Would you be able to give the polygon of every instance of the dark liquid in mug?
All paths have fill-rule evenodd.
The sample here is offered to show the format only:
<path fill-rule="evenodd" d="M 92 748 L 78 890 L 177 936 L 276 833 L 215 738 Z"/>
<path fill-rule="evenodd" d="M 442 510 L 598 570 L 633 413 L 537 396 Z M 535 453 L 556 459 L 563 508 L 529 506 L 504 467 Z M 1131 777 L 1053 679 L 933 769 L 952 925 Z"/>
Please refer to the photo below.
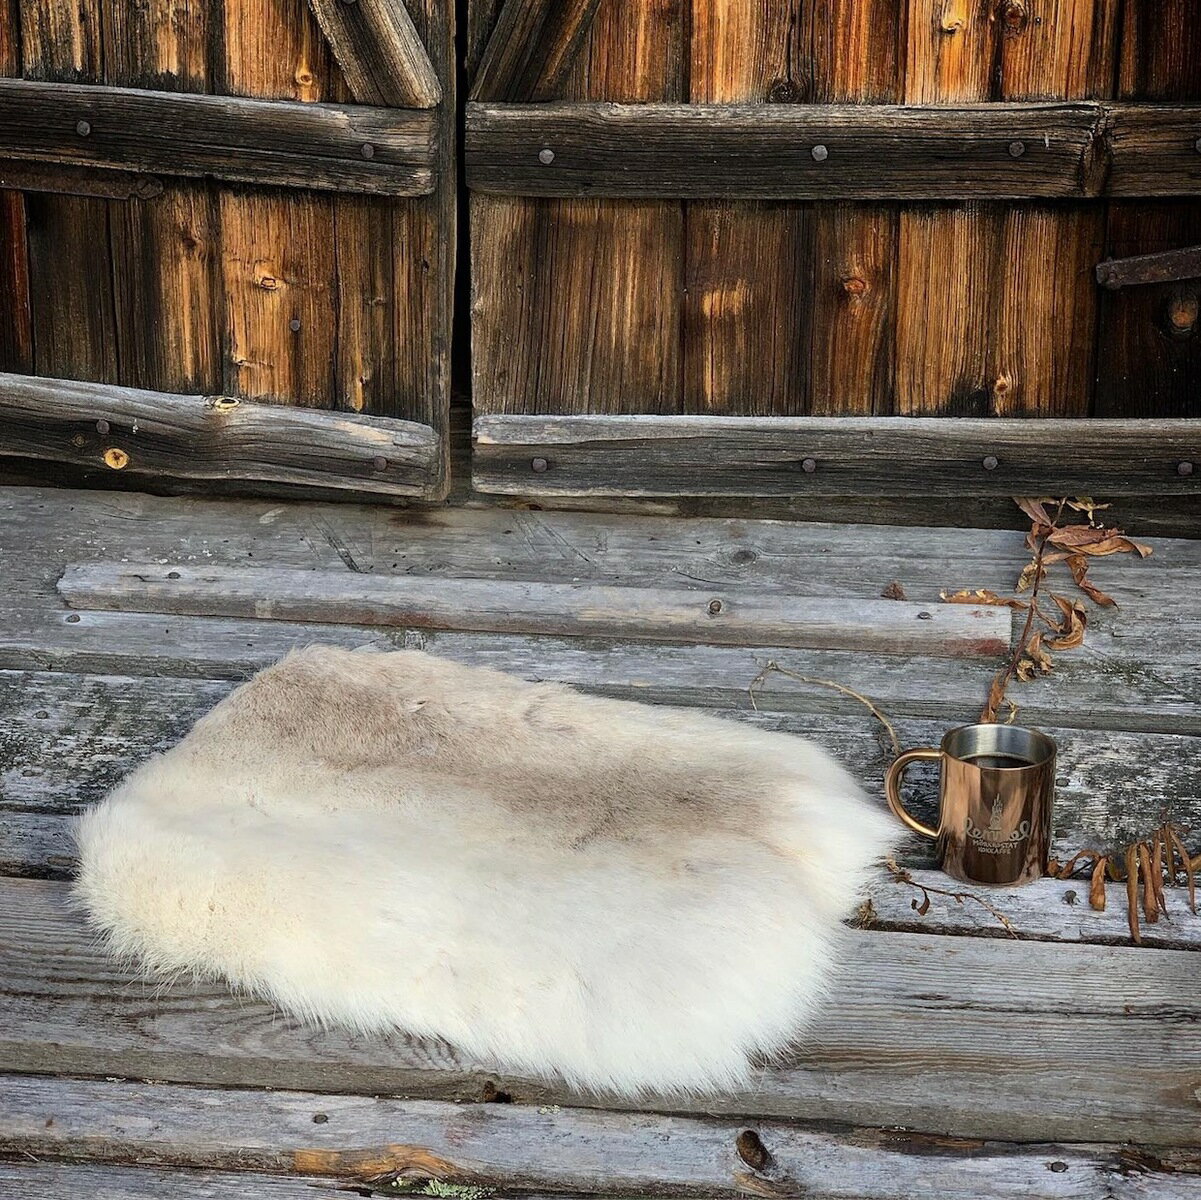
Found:
<path fill-rule="evenodd" d="M 978 768 L 987 769 L 1028 767 L 1034 765 L 1028 760 L 1017 756 L 1000 754 L 981 754 L 964 757 L 964 761 Z"/>

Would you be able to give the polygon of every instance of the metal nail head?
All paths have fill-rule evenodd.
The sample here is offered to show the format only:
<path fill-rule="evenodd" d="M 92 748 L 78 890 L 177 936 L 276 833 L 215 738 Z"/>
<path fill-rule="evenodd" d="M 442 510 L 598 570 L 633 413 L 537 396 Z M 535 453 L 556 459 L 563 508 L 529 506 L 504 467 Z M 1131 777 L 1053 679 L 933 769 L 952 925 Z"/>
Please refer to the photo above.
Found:
<path fill-rule="evenodd" d="M 806 473 L 814 473 L 817 468 L 817 463 L 815 459 L 811 458 L 806 458 L 801 462 L 802 470 Z"/>
<path fill-rule="evenodd" d="M 1201 137 L 1198 137 L 1195 143 L 1195 148 L 1199 154 L 1201 152 Z"/>
<path fill-rule="evenodd" d="M 532 470 L 536 473 L 543 473 L 547 471 L 549 465 L 547 459 L 540 457 L 535 457 L 530 464 Z"/>
<path fill-rule="evenodd" d="M 375 147 L 370 143 L 364 143 L 361 147 L 361 156 L 365 159 L 372 159 L 375 154 Z"/>
<path fill-rule="evenodd" d="M 818 162 L 822 162 L 828 159 L 829 153 L 828 148 L 823 144 L 817 144 L 812 148 L 811 153 L 813 159 Z"/>
<path fill-rule="evenodd" d="M 301 328 L 301 321 L 297 318 L 292 318 L 289 322 L 289 329 L 293 332 L 299 332 Z"/>
<path fill-rule="evenodd" d="M 994 470 L 999 466 L 999 461 L 997 457 L 990 455 L 982 459 L 982 465 L 985 470 L 990 471 Z"/>
<path fill-rule="evenodd" d="M 1026 150 L 1026 146 L 1024 142 L 1019 140 L 1014 140 L 1009 143 L 1008 150 L 1009 155 L 1015 159 L 1023 156 Z"/>
<path fill-rule="evenodd" d="M 386 470 L 388 466 L 388 460 L 383 456 L 375 456 L 372 460 L 372 469 L 377 472 L 382 472 Z"/>
<path fill-rule="evenodd" d="M 719 615 L 723 609 L 723 603 L 720 599 L 714 598 L 708 603 L 708 611 L 711 616 Z"/>
<path fill-rule="evenodd" d="M 1187 461 L 1182 461 L 1177 464 L 1177 473 L 1181 476 L 1189 476 L 1193 474 L 1194 470 L 1194 462 L 1185 460 Z"/>
<path fill-rule="evenodd" d="M 548 147 L 539 151 L 538 158 L 543 165 L 549 165 L 555 161 L 555 154 L 553 150 Z"/>
<path fill-rule="evenodd" d="M 105 419 L 101 418 L 96 421 L 95 427 L 97 432 L 102 435 L 107 434 L 110 430 L 110 423 Z"/>
<path fill-rule="evenodd" d="M 75 124 L 75 129 L 78 135 L 86 137 L 86 136 L 90 135 L 92 127 L 88 121 L 84 120 L 80 120 Z"/>

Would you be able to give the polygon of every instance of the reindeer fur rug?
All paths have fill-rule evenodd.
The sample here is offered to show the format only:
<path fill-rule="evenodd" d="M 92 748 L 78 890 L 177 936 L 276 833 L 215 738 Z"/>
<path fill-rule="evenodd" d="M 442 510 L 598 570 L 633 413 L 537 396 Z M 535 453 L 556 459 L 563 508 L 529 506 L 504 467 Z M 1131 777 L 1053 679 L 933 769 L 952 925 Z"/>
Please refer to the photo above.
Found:
<path fill-rule="evenodd" d="M 113 949 L 153 970 L 222 978 L 306 1019 L 364 1032 L 394 1030 L 438 1037 L 514 1073 L 562 1077 L 576 1086 L 628 1094 L 722 1089 L 746 1084 L 750 1058 L 778 1055 L 813 1015 L 846 917 L 873 861 L 895 840 L 899 825 L 865 801 L 849 775 L 808 741 L 698 714 L 580 695 L 562 685 L 527 682 L 414 652 L 365 653 L 316 646 L 293 654 L 243 685 L 198 722 L 181 744 L 145 763 L 80 820 L 78 897 Z"/>

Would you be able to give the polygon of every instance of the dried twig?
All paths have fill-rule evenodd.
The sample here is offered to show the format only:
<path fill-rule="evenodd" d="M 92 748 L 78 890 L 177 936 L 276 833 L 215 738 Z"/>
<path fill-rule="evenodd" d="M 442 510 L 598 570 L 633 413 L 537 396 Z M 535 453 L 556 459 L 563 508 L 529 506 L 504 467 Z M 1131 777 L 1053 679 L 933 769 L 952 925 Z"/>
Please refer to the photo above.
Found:
<path fill-rule="evenodd" d="M 803 675 L 782 667 L 773 660 L 769 660 L 748 686 L 748 695 L 753 709 L 757 712 L 756 691 L 761 689 L 770 673 L 778 673 L 801 682 L 830 688 L 850 696 L 865 706 L 887 731 L 895 756 L 899 757 L 902 752 L 901 745 L 894 726 L 881 710 L 869 699 L 853 689 L 836 681 Z"/>
<path fill-rule="evenodd" d="M 949 890 L 921 883 L 914 879 L 908 871 L 901 867 L 891 858 L 886 858 L 885 865 L 896 882 L 906 884 L 922 892 L 920 903 L 916 897 L 910 905 L 920 916 L 924 916 L 930 908 L 930 895 L 935 894 L 952 898 L 960 905 L 969 900 L 978 904 L 991 914 L 1005 929 L 1010 936 L 1015 938 L 1019 936 L 1009 919 L 989 902 L 974 893 Z"/>

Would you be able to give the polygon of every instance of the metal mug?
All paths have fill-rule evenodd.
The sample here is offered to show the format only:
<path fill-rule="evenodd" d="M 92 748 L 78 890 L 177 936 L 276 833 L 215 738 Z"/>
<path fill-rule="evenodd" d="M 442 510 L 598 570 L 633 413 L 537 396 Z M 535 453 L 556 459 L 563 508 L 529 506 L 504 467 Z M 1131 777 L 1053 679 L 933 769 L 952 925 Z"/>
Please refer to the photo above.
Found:
<path fill-rule="evenodd" d="M 1023 884 L 1044 875 L 1050 846 L 1055 776 L 1056 746 L 1052 739 L 1034 730 L 1000 724 L 974 724 L 953 729 L 945 735 L 939 748 L 927 747 L 906 751 L 891 766 L 886 777 L 886 795 L 890 808 L 904 824 L 923 836 L 936 840 L 939 866 L 948 874 L 965 881 L 1004 885 Z M 937 830 L 917 820 L 903 807 L 898 790 L 904 770 L 918 760 L 938 760 L 941 767 L 940 810 Z"/>

